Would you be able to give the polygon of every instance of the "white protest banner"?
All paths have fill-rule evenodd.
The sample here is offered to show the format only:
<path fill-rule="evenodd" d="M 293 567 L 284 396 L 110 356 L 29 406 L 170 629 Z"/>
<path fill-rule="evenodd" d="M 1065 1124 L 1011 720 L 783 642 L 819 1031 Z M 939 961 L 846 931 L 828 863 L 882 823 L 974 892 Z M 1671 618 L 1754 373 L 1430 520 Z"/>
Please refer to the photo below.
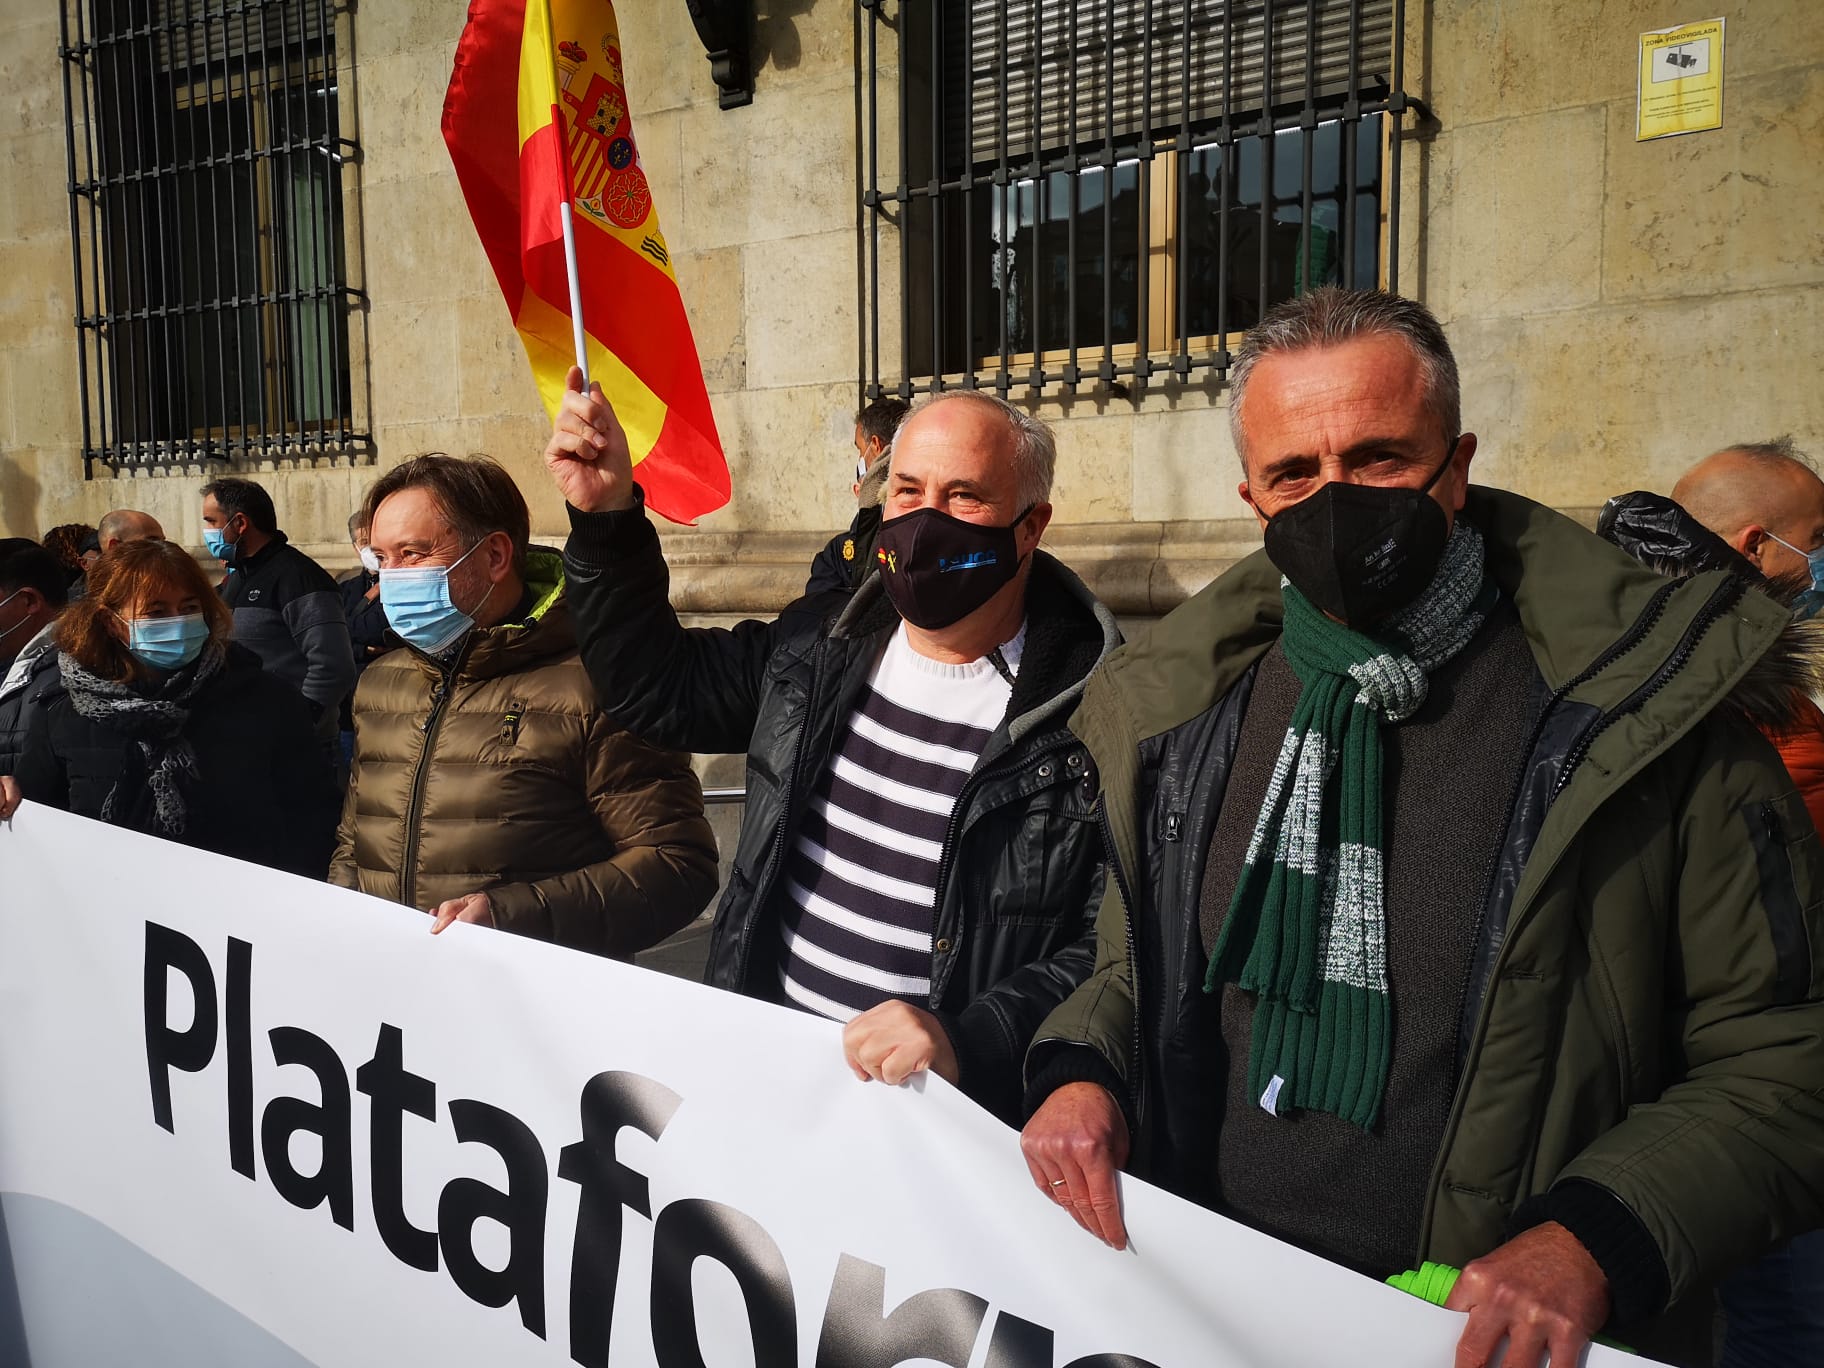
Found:
<path fill-rule="evenodd" d="M 1171 1368 L 1180 1365 L 1450 1364 L 1461 1319 L 1146 1187 L 1124 1184 L 1130 1250 L 1102 1248 L 1032 1186 L 1012 1133 L 940 1082 L 897 1088 L 855 1082 L 843 1065 L 833 1024 L 592 957 L 461 924 L 433 940 L 422 914 L 27 804 L 0 840 L 0 1177 L 16 1301 L 0 1276 L 0 1361 L 44 1368 L 350 1365 L 660 1365 L 664 1368 L 872 1368 L 913 1361 L 967 1368 Z M 1589 1364 L 1636 1362 L 1596 1349 Z"/>

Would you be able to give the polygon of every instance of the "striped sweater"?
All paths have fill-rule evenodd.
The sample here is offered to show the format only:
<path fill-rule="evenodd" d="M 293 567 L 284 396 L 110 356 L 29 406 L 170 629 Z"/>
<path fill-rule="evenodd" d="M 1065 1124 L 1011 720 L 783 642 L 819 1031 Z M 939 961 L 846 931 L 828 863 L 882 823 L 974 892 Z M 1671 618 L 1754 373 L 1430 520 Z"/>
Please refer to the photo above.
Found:
<path fill-rule="evenodd" d="M 913 652 L 902 624 L 881 656 L 818 784 L 790 860 L 780 987 L 785 1002 L 844 1021 L 890 998 L 928 1007 L 938 875 L 951 817 L 970 774 L 1007 707 L 1012 686 L 988 657 L 960 666 L 935 661 Z M 1009 673 L 1017 672 L 1023 631 L 999 651 Z"/>

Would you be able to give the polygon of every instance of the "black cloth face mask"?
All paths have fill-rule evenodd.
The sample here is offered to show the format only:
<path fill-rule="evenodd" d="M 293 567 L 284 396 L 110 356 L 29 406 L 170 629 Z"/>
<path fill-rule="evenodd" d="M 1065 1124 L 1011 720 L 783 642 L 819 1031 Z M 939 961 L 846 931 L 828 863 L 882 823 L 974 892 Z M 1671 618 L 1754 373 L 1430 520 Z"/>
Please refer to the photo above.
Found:
<path fill-rule="evenodd" d="M 1014 532 L 1036 505 L 1030 505 L 1007 526 L 990 526 L 962 520 L 930 506 L 881 522 L 876 539 L 876 558 L 886 594 L 903 619 L 924 630 L 943 630 L 982 606 L 1016 576 L 1020 564 Z"/>
<path fill-rule="evenodd" d="M 1420 490 L 1332 481 L 1270 519 L 1263 535 L 1268 558 L 1307 599 L 1323 612 L 1360 631 L 1407 606 L 1423 592 L 1438 568 L 1450 529 L 1444 509 L 1428 495 L 1451 462 L 1457 443 L 1453 441 L 1444 461 Z"/>

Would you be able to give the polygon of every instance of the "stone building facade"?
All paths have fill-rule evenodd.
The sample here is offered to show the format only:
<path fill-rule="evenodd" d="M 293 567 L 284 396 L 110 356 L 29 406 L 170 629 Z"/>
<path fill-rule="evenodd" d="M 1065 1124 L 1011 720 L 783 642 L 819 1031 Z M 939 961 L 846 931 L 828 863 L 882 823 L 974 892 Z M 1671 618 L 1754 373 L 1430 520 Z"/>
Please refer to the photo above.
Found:
<path fill-rule="evenodd" d="M 1811 0 L 1716 0 L 1707 8 L 1649 0 L 1593 5 L 1577 0 L 1410 0 L 1404 82 L 1435 117 L 1404 120 L 1400 283 L 1443 317 L 1463 363 L 1465 423 L 1480 435 L 1480 478 L 1584 513 L 1620 489 L 1669 486 L 1684 464 L 1721 444 L 1786 432 L 1824 456 L 1824 117 L 1824 31 Z M 667 532 L 681 607 L 706 616 L 769 611 L 791 596 L 814 549 L 849 517 L 850 423 L 858 401 L 865 213 L 859 202 L 865 14 L 853 0 L 755 0 L 753 103 L 724 111 L 682 0 L 621 0 L 619 12 L 636 133 L 691 318 L 734 483 L 733 502 L 695 528 Z M 439 131 L 441 103 L 465 6 L 448 0 L 345 0 L 335 9 L 345 124 L 363 149 L 348 200 L 351 275 L 367 294 L 353 326 L 367 361 L 353 400 L 375 446 L 368 462 L 269 462 L 251 471 L 270 486 L 292 538 L 332 565 L 349 564 L 342 525 L 375 470 L 424 450 L 489 451 L 521 476 L 540 536 L 562 537 L 562 507 L 538 466 L 546 425 L 521 350 L 459 193 Z M 83 477 L 58 0 L 0 1 L 0 533 L 31 534 L 123 504 L 153 511 L 173 535 L 200 545 L 197 467 Z M 1219 383 L 1042 397 L 1033 407 L 1058 425 L 1060 454 L 1051 545 L 1129 618 L 1162 612 L 1258 539 L 1241 500 Z M 1720 131 L 1635 143 L 1636 41 L 1641 31 L 1713 16 L 1727 18 L 1725 121 Z M 889 277 L 880 309 L 897 309 Z"/>

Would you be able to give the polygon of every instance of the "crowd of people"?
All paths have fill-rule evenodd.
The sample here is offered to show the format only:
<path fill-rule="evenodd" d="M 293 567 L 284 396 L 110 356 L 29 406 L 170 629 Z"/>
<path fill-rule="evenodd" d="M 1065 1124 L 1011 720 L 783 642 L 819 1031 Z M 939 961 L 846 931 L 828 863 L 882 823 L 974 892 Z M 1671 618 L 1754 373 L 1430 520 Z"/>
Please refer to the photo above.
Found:
<path fill-rule="evenodd" d="M 1669 496 L 1634 491 L 1610 501 L 1596 534 L 1523 496 L 1476 485 L 1450 343 L 1423 306 L 1385 293 L 1322 288 L 1276 308 L 1245 338 L 1229 376 L 1229 420 L 1263 547 L 1128 644 L 1104 604 L 1041 544 L 1050 519 L 1055 443 L 1043 420 L 980 390 L 875 402 L 856 417 L 855 521 L 819 554 L 801 598 L 773 620 L 686 628 L 613 406 L 574 371 L 544 458 L 570 512 L 563 550 L 532 545 L 524 496 L 490 459 L 419 456 L 382 474 L 348 524 L 360 567 L 338 583 L 286 539 L 267 491 L 245 478 L 210 482 L 199 512 L 219 586 L 144 513 L 0 545 L 0 816 L 27 800 L 369 893 L 428 914 L 433 932 L 462 920 L 625 960 L 693 921 L 715 893 L 717 854 L 689 753 L 745 754 L 747 802 L 709 946 L 709 983 L 843 1023 L 842 1054 L 857 1078 L 895 1083 L 930 1070 L 1016 1127 L 1036 1187 L 1097 1239 L 1125 1244 L 1117 1173 L 1129 1172 L 1332 1261 L 1382 1279 L 1428 1260 L 1462 1269 L 1448 1304 L 1466 1314 L 1457 1365 L 1568 1363 L 1600 1332 L 1674 1364 L 1824 1364 L 1824 634 L 1824 480 L 1789 440 L 1743 443 L 1699 460 Z"/>

